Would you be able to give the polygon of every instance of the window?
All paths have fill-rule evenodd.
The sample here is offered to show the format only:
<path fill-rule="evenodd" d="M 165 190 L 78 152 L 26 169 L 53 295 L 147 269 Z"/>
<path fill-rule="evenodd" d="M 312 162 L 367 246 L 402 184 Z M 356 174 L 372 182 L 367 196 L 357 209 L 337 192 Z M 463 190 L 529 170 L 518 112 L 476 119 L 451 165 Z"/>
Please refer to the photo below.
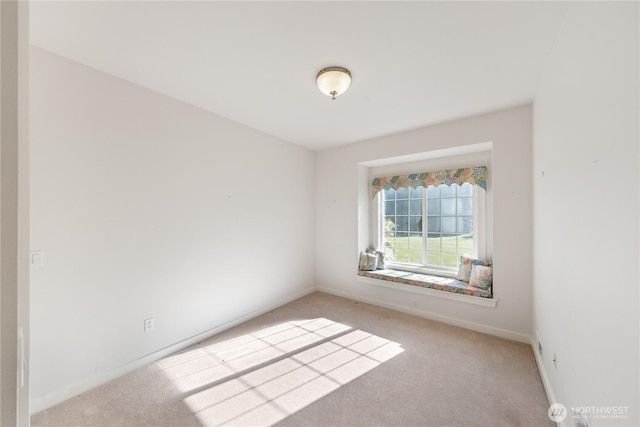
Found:
<path fill-rule="evenodd" d="M 462 255 L 485 259 L 491 256 L 487 253 L 486 230 L 486 166 L 373 178 L 371 184 L 374 196 L 373 215 L 374 246 L 385 252 L 387 268 L 453 277 L 457 271 Z"/>
<path fill-rule="evenodd" d="M 388 189 L 380 192 L 379 201 L 381 205 L 379 217 L 381 233 L 379 247 L 384 249 L 388 265 L 401 269 L 409 267 L 416 269 L 450 271 L 456 271 L 459 265 L 460 255 L 467 255 L 477 257 L 479 244 L 477 230 L 483 216 L 478 214 L 477 201 L 480 197 L 479 191 L 467 182 L 460 185 L 456 184 L 411 188 Z"/>

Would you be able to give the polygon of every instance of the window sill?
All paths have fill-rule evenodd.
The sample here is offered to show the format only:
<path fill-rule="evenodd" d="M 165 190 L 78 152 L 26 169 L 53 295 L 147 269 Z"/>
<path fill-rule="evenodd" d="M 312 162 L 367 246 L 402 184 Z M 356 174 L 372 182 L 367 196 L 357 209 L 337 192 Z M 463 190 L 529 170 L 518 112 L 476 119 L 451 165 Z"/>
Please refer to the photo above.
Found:
<path fill-rule="evenodd" d="M 489 291 L 469 286 L 464 282 L 449 278 L 415 273 L 396 270 L 377 270 L 375 271 L 358 271 L 358 281 L 385 287 L 395 289 L 419 293 L 427 295 L 491 308 L 495 308 L 498 300 L 493 299 Z"/>

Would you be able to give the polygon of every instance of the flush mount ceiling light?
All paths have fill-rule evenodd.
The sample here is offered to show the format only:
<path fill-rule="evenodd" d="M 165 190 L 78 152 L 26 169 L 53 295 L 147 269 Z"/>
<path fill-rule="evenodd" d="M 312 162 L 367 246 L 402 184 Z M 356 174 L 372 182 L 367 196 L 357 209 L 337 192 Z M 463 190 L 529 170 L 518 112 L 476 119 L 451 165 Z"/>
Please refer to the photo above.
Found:
<path fill-rule="evenodd" d="M 346 91 L 351 83 L 351 74 L 348 69 L 341 67 L 334 66 L 325 68 L 319 71 L 316 78 L 317 85 L 321 92 L 335 100 L 336 96 L 340 95 Z"/>

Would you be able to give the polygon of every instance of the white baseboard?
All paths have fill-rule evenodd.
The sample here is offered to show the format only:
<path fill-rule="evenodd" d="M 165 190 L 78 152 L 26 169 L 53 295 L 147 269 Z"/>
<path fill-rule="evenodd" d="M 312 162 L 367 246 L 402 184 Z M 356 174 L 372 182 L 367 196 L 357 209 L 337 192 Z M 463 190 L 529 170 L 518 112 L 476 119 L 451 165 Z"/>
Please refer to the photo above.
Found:
<path fill-rule="evenodd" d="M 531 346 L 536 364 L 541 378 L 546 395 L 550 404 L 557 402 L 547 374 L 537 349 L 536 339 L 527 335 L 511 331 L 462 320 L 429 312 L 391 303 L 373 298 L 362 297 L 357 295 L 324 287 L 317 287 L 318 291 L 362 302 L 429 319 L 452 325 L 527 344 Z M 570 414 L 565 420 L 557 423 L 557 427 L 569 427 L 568 421 Z"/>
<path fill-rule="evenodd" d="M 531 345 L 531 337 L 516 332 L 458 319 L 438 314 L 401 305 L 390 303 L 386 301 L 364 297 L 357 295 L 324 287 L 316 287 L 318 291 L 382 307 L 436 321 L 495 336 Z"/>
<path fill-rule="evenodd" d="M 531 345 L 549 402 L 556 402 L 544 368 L 538 357 L 533 338 L 519 333 L 437 314 L 358 295 L 323 287 L 316 287 L 307 289 L 226 323 L 222 324 L 172 345 L 142 357 L 110 371 L 97 374 L 82 381 L 41 397 L 35 396 L 31 398 L 31 414 L 36 413 L 55 405 L 153 362 L 231 328 L 316 291 L 322 292 L 378 306 L 483 333 Z M 558 425 L 561 427 L 565 427 L 563 423 Z"/>
<path fill-rule="evenodd" d="M 36 396 L 31 398 L 30 403 L 31 414 L 34 414 L 108 382 L 137 369 L 190 346 L 240 324 L 257 317 L 281 306 L 314 292 L 316 288 L 309 288 L 281 300 L 233 320 L 217 326 L 201 333 L 142 357 L 110 371 L 99 373 L 84 380 L 41 397 Z"/>
<path fill-rule="evenodd" d="M 550 405 L 557 402 L 555 395 L 552 388 L 541 357 L 538 351 L 538 346 L 535 337 L 531 337 L 531 341 L 530 343 L 532 347 L 535 361 L 541 378 L 546 395 Z M 557 422 L 557 427 L 567 427 L 569 426 L 565 423 L 568 418 L 561 422 Z"/>

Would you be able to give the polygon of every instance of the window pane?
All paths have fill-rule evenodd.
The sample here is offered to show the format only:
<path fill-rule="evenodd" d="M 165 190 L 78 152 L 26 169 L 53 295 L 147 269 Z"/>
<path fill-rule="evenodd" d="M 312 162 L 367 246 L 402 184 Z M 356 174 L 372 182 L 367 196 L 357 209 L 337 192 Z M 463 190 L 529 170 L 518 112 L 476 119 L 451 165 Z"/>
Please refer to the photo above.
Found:
<path fill-rule="evenodd" d="M 414 249 L 418 249 L 422 252 L 422 234 L 412 233 L 409 236 L 409 248 Z"/>
<path fill-rule="evenodd" d="M 421 232 L 422 230 L 422 217 L 420 216 L 410 216 L 409 225 L 411 233 L 412 232 Z"/>
<path fill-rule="evenodd" d="M 396 202 L 396 215 L 408 215 L 408 207 L 409 201 L 407 200 L 399 200 L 397 201 Z"/>
<path fill-rule="evenodd" d="M 473 226 L 473 217 L 471 216 L 461 216 L 457 217 L 458 224 L 457 233 L 460 234 L 468 234 L 472 232 Z"/>
<path fill-rule="evenodd" d="M 394 222 L 395 217 L 387 217 L 385 218 L 384 229 L 385 237 L 389 237 L 394 235 L 396 226 L 395 225 L 395 220 Z"/>
<path fill-rule="evenodd" d="M 428 215 L 440 215 L 440 205 L 441 201 L 439 198 L 431 199 L 427 198 L 427 205 Z"/>
<path fill-rule="evenodd" d="M 410 214 L 413 215 L 421 215 L 422 213 L 422 200 L 417 200 L 413 199 L 409 201 L 410 210 Z"/>
<path fill-rule="evenodd" d="M 451 216 L 456 214 L 456 199 L 454 198 L 450 198 L 448 199 L 441 199 L 441 212 L 442 216 L 447 215 Z"/>
<path fill-rule="evenodd" d="M 472 198 L 470 197 L 463 197 L 461 198 L 457 198 L 457 215 L 473 215 L 473 211 Z"/>
<path fill-rule="evenodd" d="M 440 196 L 440 191 L 439 187 L 437 187 L 430 185 L 427 189 L 427 197 L 428 199 L 433 198 L 439 198 Z"/>
<path fill-rule="evenodd" d="M 444 233 L 455 234 L 456 232 L 456 217 L 442 217 L 441 223 L 442 225 L 442 232 Z"/>
<path fill-rule="evenodd" d="M 458 264 L 457 256 L 456 252 L 442 252 L 442 265 L 449 267 L 456 267 Z"/>
<path fill-rule="evenodd" d="M 391 200 L 393 201 L 385 201 L 385 215 L 394 215 L 395 213 L 395 201 Z"/>
<path fill-rule="evenodd" d="M 458 197 L 465 196 L 472 196 L 473 192 L 473 188 L 471 184 L 467 183 L 463 183 L 462 185 L 458 187 L 458 189 L 457 193 Z"/>
<path fill-rule="evenodd" d="M 409 252 L 407 242 L 408 244 L 406 237 L 397 242 L 398 243 L 396 249 L 396 261 L 405 263 L 409 262 Z"/>
<path fill-rule="evenodd" d="M 413 233 L 410 237 L 409 246 L 409 263 L 416 264 L 423 264 L 423 252 L 422 239 L 421 235 L 413 235 Z"/>
<path fill-rule="evenodd" d="M 405 237 L 408 230 L 408 216 L 396 216 L 396 236 L 401 237 Z"/>
<path fill-rule="evenodd" d="M 410 250 L 408 263 L 418 265 L 422 265 L 423 261 L 423 257 L 422 252 L 421 250 Z"/>
<path fill-rule="evenodd" d="M 386 239 L 385 244 L 385 253 L 389 255 L 389 260 L 392 260 L 400 262 L 408 262 L 408 241 L 407 237 L 402 238 L 398 237 L 391 237 Z"/>
<path fill-rule="evenodd" d="M 444 252 L 456 252 L 457 243 L 455 235 L 444 235 L 443 233 L 442 240 L 442 249 L 440 249 Z"/>
<path fill-rule="evenodd" d="M 384 194 L 385 196 L 385 200 L 394 200 L 396 196 L 396 191 L 393 189 L 387 189 L 389 190 L 385 190 Z"/>
<path fill-rule="evenodd" d="M 457 237 L 458 247 L 458 255 L 468 255 L 470 256 L 473 252 L 473 238 L 466 235 L 464 236 L 459 236 Z"/>
<path fill-rule="evenodd" d="M 427 248 L 429 252 L 434 251 L 441 251 L 441 238 L 439 234 L 431 233 L 428 236 L 427 244 Z"/>
<path fill-rule="evenodd" d="M 441 253 L 437 251 L 429 251 L 428 254 L 428 261 L 427 259 L 428 264 L 436 265 L 440 265 L 441 261 Z"/>
<path fill-rule="evenodd" d="M 410 188 L 409 194 L 410 192 L 410 198 L 415 199 L 421 199 L 422 197 L 422 188 L 424 187 L 419 186 L 416 188 Z"/>
<path fill-rule="evenodd" d="M 408 197 L 408 189 L 403 187 L 404 188 L 399 188 L 396 192 L 396 199 L 407 199 Z"/>
<path fill-rule="evenodd" d="M 396 253 L 396 259 L 398 262 L 407 263 L 409 262 L 409 251 L 406 245 L 402 245 L 402 247 L 399 247 Z"/>
<path fill-rule="evenodd" d="M 428 217 L 428 232 L 440 232 L 440 218 L 438 217 Z"/>
<path fill-rule="evenodd" d="M 456 197 L 456 189 L 457 185 L 454 184 L 450 186 L 448 185 L 444 185 L 444 184 L 439 186 L 442 198 L 449 197 Z"/>

